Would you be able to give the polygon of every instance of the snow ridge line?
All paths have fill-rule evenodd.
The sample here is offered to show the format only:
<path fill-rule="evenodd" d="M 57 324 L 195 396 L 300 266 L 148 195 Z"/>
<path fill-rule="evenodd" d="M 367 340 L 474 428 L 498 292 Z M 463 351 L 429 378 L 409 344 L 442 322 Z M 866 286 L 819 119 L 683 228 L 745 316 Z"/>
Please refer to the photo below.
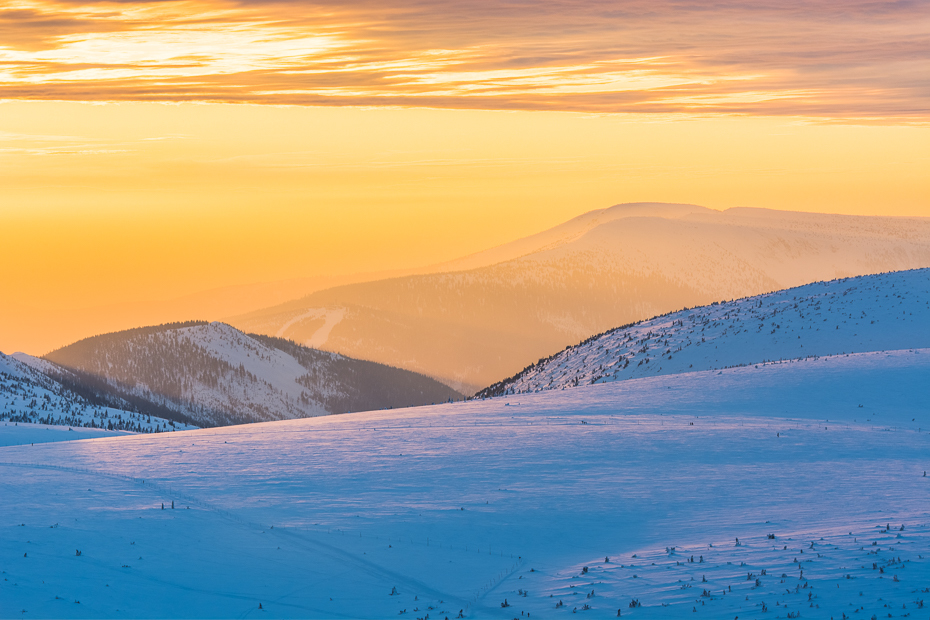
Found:
<path fill-rule="evenodd" d="M 475 394 L 479 398 L 529 393 L 638 378 L 791 361 L 882 351 L 928 348 L 926 337 L 920 330 L 930 312 L 929 268 L 816 283 L 770 293 L 673 312 L 605 331 L 568 347 Z"/>

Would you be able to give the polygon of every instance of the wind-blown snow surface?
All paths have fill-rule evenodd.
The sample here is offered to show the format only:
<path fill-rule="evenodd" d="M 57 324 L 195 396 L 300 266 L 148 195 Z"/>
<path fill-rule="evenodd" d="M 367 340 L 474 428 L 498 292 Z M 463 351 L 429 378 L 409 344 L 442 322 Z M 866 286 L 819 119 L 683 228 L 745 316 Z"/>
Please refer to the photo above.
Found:
<path fill-rule="evenodd" d="M 0 432 L 0 446 L 18 445 L 79 440 L 128 435 L 133 434 L 128 431 L 108 430 L 104 428 L 40 424 L 21 422 L 11 422 L 5 421 L 0 424 L 3 428 Z"/>
<path fill-rule="evenodd" d="M 482 401 L 164 434 L 0 448 L 0 538 L 2 615 L 30 617 L 444 617 L 566 618 L 576 609 L 587 617 L 686 618 L 777 618 L 799 613 L 804 618 L 926 617 L 930 569 L 930 438 L 926 387 L 930 382 L 930 349 L 842 356 L 642 379 Z"/>
<path fill-rule="evenodd" d="M 815 283 L 758 296 L 673 313 L 609 331 L 568 348 L 479 393 L 485 396 L 531 392 L 636 378 L 816 356 L 930 346 L 930 268 Z"/>

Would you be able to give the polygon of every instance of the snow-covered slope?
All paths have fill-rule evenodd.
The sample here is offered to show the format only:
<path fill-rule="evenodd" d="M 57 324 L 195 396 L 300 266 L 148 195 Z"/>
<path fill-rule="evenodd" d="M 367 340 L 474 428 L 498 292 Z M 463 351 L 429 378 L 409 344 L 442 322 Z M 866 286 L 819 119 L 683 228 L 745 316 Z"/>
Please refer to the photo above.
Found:
<path fill-rule="evenodd" d="M 615 618 L 652 619 L 843 618 L 927 618 L 930 590 L 930 424 L 925 388 L 930 382 L 930 349 L 887 353 L 864 353 L 642 379 L 479 401 L 164 434 L 0 448 L 0 559 L 0 615 L 24 617 L 447 618 Z"/>
<path fill-rule="evenodd" d="M 449 272 L 381 280 L 320 291 L 302 299 L 230 319 L 231 324 L 246 331 L 277 335 L 343 354 L 416 370 L 469 393 L 518 371 L 531 362 L 607 329 L 682 308 L 768 292 L 822 280 L 900 270 L 930 267 L 930 218 L 859 217 L 749 209 L 712 210 L 697 206 L 647 203 L 617 206 L 584 215 L 545 232 L 448 265 Z"/>
<path fill-rule="evenodd" d="M 482 396 L 522 393 L 643 377 L 844 353 L 930 347 L 930 268 L 815 283 L 787 290 L 677 312 L 608 331 L 540 361 L 521 372 L 478 393 Z"/>
<path fill-rule="evenodd" d="M 22 424 L 32 427 L 37 424 L 48 426 L 65 426 L 116 431 L 149 432 L 163 432 L 197 427 L 184 423 L 108 406 L 78 394 L 41 371 L 52 367 L 47 362 L 19 354 L 15 357 L 0 353 L 0 421 L 10 425 Z M 37 441 L 38 434 L 30 434 L 32 441 Z M 45 433 L 38 433 L 44 437 L 49 436 Z M 78 433 L 82 439 L 87 435 Z"/>
<path fill-rule="evenodd" d="M 0 433 L 0 446 L 25 445 L 30 444 L 80 440 L 119 436 L 131 434 L 140 431 L 110 430 L 106 426 L 102 428 L 91 426 L 90 422 L 87 426 L 1 421 L 0 426 L 4 427 Z M 154 424 L 145 428 L 140 432 L 168 432 L 184 428 L 184 425 L 177 425 L 177 428 L 167 427 L 163 430 L 160 426 L 156 428 Z M 108 421 L 118 422 L 118 419 L 104 420 L 104 424 Z M 187 431 L 195 427 L 187 426 Z M 99 422 L 93 419 L 88 421 Z"/>
<path fill-rule="evenodd" d="M 130 402 L 151 404 L 175 412 L 206 425 L 212 425 L 298 418 L 361 410 L 429 404 L 462 397 L 439 382 L 411 372 L 306 348 L 278 338 L 247 335 L 224 323 L 193 322 L 135 329 L 89 338 L 51 353 L 44 358 L 88 385 L 112 390 Z"/>

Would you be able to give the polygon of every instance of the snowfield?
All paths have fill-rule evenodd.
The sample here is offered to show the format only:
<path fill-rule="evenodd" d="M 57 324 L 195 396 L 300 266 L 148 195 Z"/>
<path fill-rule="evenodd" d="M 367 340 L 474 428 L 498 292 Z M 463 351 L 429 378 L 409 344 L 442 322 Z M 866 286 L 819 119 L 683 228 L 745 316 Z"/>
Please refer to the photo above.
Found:
<path fill-rule="evenodd" d="M 39 424 L 14 422 L 2 422 L 2 431 L 0 431 L 0 446 L 17 445 L 77 440 L 119 436 L 133 434 L 129 432 L 88 427 Z"/>
<path fill-rule="evenodd" d="M 700 618 L 930 618 L 930 511 L 930 406 L 930 349 L 903 349 L 644 378 L 470 402 L 169 433 L 2 447 L 0 451 L 0 613 L 5 617 L 270 617 L 525 618 Z"/>
<path fill-rule="evenodd" d="M 636 378 L 818 356 L 930 346 L 930 269 L 913 270 L 814 283 L 791 289 L 672 313 L 609 331 L 568 348 L 479 393 L 484 396 L 525 393 Z"/>

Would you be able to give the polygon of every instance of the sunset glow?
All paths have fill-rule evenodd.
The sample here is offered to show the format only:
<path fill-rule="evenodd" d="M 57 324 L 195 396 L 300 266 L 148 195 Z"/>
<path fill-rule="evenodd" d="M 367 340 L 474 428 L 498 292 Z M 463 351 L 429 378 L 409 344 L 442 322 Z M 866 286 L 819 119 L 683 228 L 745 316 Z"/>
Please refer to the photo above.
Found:
<path fill-rule="evenodd" d="M 0 615 L 33 618 L 555 618 L 614 619 L 866 618 L 920 616 L 930 578 L 930 432 L 930 2 L 914 0 L 0 0 L 0 555 L 4 563 Z"/>
<path fill-rule="evenodd" d="M 108 101 L 208 101 L 319 105 L 426 105 L 430 107 L 617 112 L 699 112 L 801 115 L 835 119 L 864 118 L 886 122 L 925 122 L 927 113 L 926 94 L 916 77 L 926 70 L 926 35 L 930 18 L 918 2 L 777 3 L 773 5 L 728 1 L 707 5 L 676 2 L 574 3 L 399 2 L 386 7 L 381 3 L 227 2 L 189 0 L 168 2 L 12 2 L 0 10 L 1 84 L 6 98 Z"/>
<path fill-rule="evenodd" d="M 192 2 L 8 2 L 0 10 L 0 211 L 5 247 L 28 259 L 28 268 L 4 273 L 2 287 L 9 299 L 0 348 L 42 351 L 53 343 L 22 323 L 82 308 L 168 299 L 218 287 L 298 278 L 414 268 L 448 260 L 539 231 L 586 211 L 635 200 L 690 202 L 721 209 L 739 205 L 856 214 L 930 216 L 930 141 L 926 87 L 929 16 L 918 2 L 756 3 L 725 1 L 712 6 L 676 2 L 576 3 L 381 3 Z"/>

